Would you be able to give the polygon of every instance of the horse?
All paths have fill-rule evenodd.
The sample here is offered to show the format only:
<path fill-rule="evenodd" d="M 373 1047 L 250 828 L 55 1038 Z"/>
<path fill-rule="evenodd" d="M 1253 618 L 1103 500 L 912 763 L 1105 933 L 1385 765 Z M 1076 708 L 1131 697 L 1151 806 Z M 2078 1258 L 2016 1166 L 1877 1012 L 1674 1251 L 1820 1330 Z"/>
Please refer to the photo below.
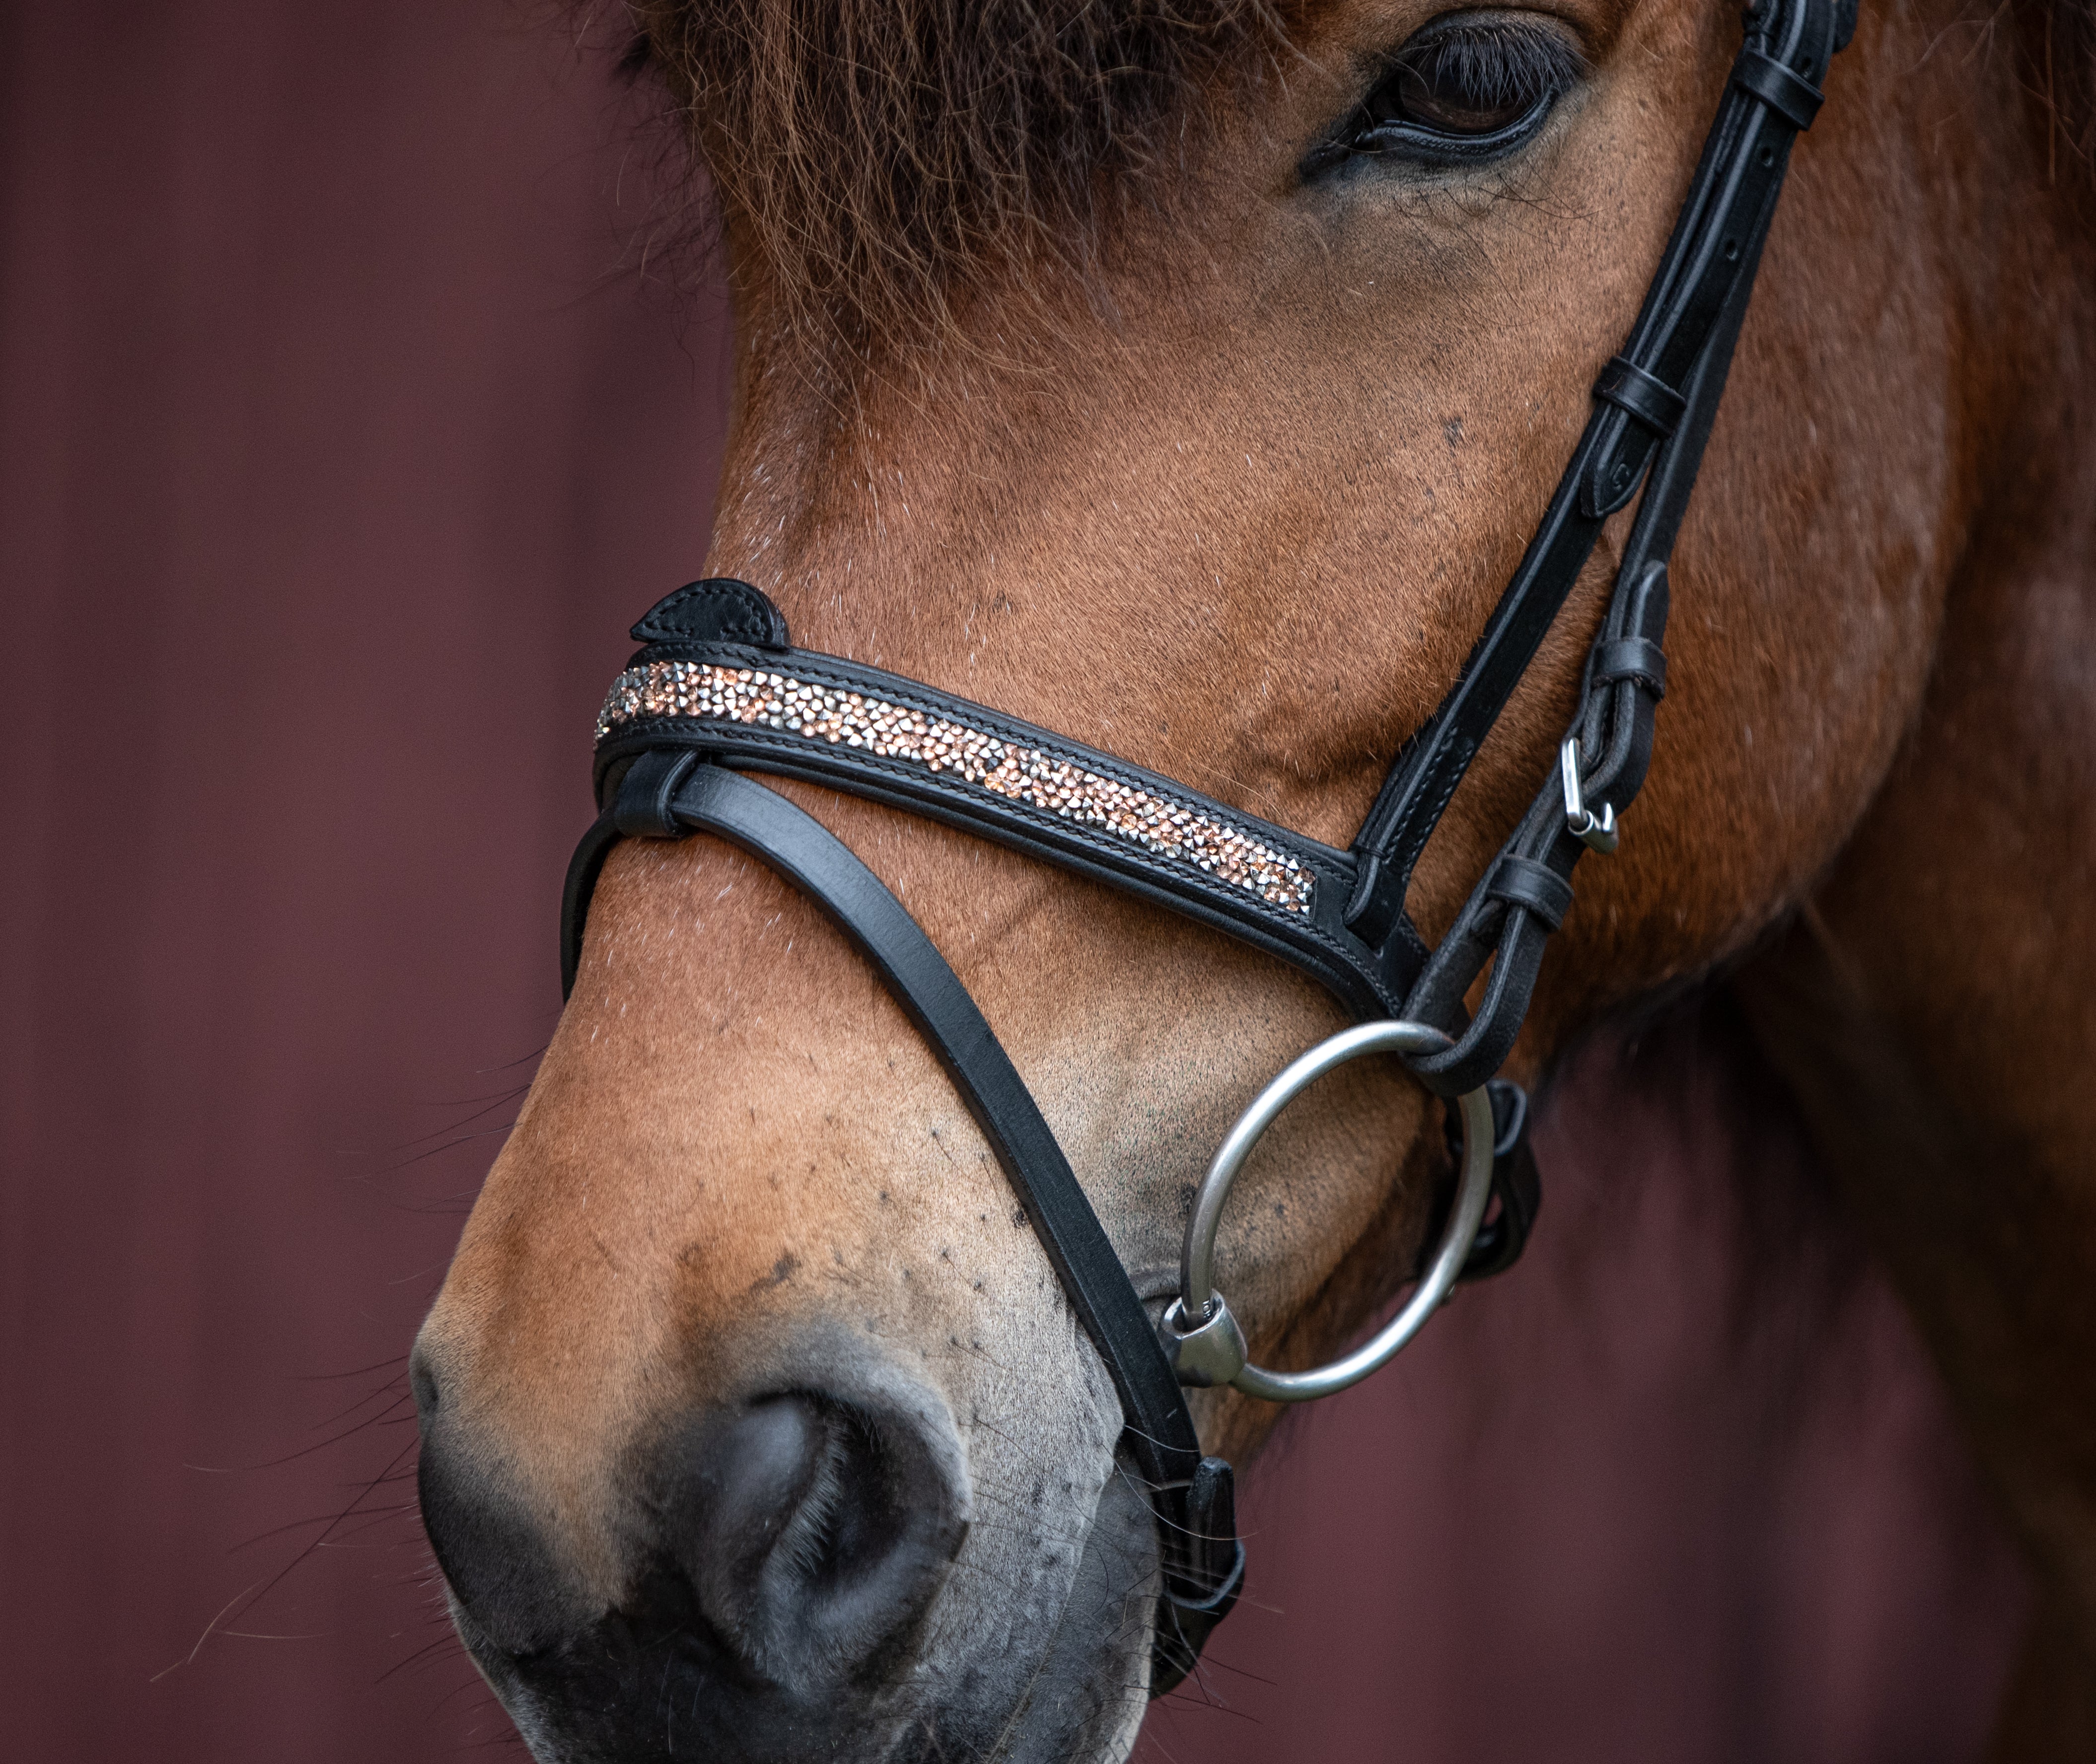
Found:
<path fill-rule="evenodd" d="M 1480 640 L 1664 251 L 1740 44 L 1735 15 L 1692 0 L 1596 0 L 1440 14 L 1418 0 L 1029 0 L 970 9 L 906 0 L 640 0 L 631 55 L 701 159 L 734 296 L 735 392 L 708 570 L 763 589 L 803 641 L 1081 740 L 1269 826 L 1343 842 Z M 1504 1069 L 1532 1084 L 1592 1028 L 1706 985 L 1731 985 L 1838 1188 L 1915 1316 L 2039 1592 L 1994 1741 L 2001 1758 L 2080 1758 L 2096 1749 L 2096 1181 L 2091 950 L 2096 950 L 2096 456 L 2092 139 L 2096 20 L 2082 0 L 2023 0 L 1981 16 L 1938 0 L 1871 0 L 1799 142 L 1672 563 L 1670 669 L 1644 791 L 1579 877 Z M 850 937 L 775 869 L 720 838 L 622 839 L 604 853 L 567 1005 L 413 1351 L 423 1510 L 461 1638 L 539 1759 L 1120 1759 L 1155 1687 L 1164 1559 L 1115 1382 L 979 1117 Z M 1178 1287 L 1181 1235 L 1210 1152 L 1273 1072 L 1348 1021 L 1329 987 L 1207 923 L 864 795 L 790 776 L 766 784 L 844 843 L 919 923 L 1011 1053 L 1152 1321 Z M 1349 1063 L 1280 1117 L 1246 1164 L 1216 1255 L 1233 1314 L 1260 1362 L 1301 1369 L 1353 1338 L 1413 1277 L 1451 1163 L 1436 1096 L 1387 1059 Z M 1559 753 L 1636 514 L 1613 513 L 1411 872 L 1405 905 L 1427 943 L 1445 938 Z M 1245 1460 L 1279 1413 L 1221 1382 L 1190 1395 L 1203 1451 Z"/>

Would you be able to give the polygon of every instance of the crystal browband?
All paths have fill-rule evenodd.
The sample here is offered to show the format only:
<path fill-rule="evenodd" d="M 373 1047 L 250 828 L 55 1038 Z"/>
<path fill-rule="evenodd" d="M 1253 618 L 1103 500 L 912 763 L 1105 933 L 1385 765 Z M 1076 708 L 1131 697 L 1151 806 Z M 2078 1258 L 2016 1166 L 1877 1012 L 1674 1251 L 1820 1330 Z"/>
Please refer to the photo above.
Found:
<path fill-rule="evenodd" d="M 1309 912 L 1315 878 L 1302 862 L 1208 814 L 1039 749 L 1018 744 L 941 715 L 768 670 L 687 661 L 653 661 L 629 667 L 615 679 L 597 722 L 599 744 L 624 724 L 644 718 L 688 718 L 751 725 L 921 765 L 932 773 L 947 773 L 1000 797 L 1025 803 L 1077 824 L 1097 827 L 1164 858 L 1182 862 L 1293 915 Z"/>

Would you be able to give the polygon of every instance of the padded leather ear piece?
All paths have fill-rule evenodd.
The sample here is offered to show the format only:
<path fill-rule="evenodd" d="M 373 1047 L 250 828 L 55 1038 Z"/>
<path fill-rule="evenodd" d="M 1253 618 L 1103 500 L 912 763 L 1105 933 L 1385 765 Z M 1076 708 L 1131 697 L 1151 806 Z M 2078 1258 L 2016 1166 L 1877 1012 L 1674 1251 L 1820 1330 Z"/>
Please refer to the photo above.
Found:
<path fill-rule="evenodd" d="M 630 635 L 635 642 L 734 641 L 782 652 L 791 647 L 788 624 L 779 608 L 757 587 L 735 578 L 709 578 L 689 583 L 661 600 L 631 627 Z"/>

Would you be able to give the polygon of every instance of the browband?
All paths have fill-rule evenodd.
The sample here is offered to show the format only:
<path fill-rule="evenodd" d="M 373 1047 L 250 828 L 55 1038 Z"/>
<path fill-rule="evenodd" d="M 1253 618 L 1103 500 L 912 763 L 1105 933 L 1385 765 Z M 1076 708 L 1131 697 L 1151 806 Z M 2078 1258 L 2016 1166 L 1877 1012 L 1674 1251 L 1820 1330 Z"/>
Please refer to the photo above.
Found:
<path fill-rule="evenodd" d="M 678 748 L 740 769 L 801 778 L 954 826 L 1162 904 L 1282 957 L 1319 978 L 1355 1016 L 1393 1015 L 1404 993 L 1382 976 L 1378 953 L 1345 927 L 1343 910 L 1355 877 L 1353 856 L 1229 807 L 1142 768 L 971 702 L 858 662 L 784 647 L 774 649 L 710 637 L 718 579 L 679 589 L 645 622 L 679 635 L 648 644 L 614 682 L 597 726 L 597 785 L 624 759 L 658 748 Z M 564 954 L 564 980 L 571 980 L 573 951 Z"/>
<path fill-rule="evenodd" d="M 712 833 L 767 864 L 822 906 L 876 968 L 940 1060 L 1004 1168 L 1121 1398 L 1126 1447 L 1159 1518 L 1163 1580 L 1151 1692 L 1177 1684 L 1242 1588 L 1230 1466 L 1201 1454 L 1197 1432 L 1158 1336 L 1037 1107 L 957 976 L 884 884 L 818 821 L 743 773 L 793 776 L 946 823 L 1159 904 L 1288 961 L 1318 980 L 1358 1020 L 1401 1017 L 1445 1031 L 1453 1045 L 1408 1062 L 1421 1083 L 1446 1098 L 1491 1084 L 1498 1210 L 1465 1264 L 1465 1279 L 1500 1271 L 1519 1254 L 1539 1200 L 1519 1090 L 1491 1080 L 1519 1033 L 1548 939 L 1572 903 L 1571 874 L 1583 851 L 1615 849 L 1618 817 L 1643 784 L 1666 675 L 1666 564 L 1708 439 L 1795 134 L 1812 120 L 1829 58 L 1853 33 L 1855 0 L 1760 0 L 1682 209 L 1630 338 L 1595 385 L 1596 409 L 1519 566 L 1446 698 L 1404 746 L 1350 849 L 1329 847 L 1108 754 L 936 689 L 849 660 L 793 648 L 779 609 L 750 583 L 713 578 L 678 589 L 633 627 L 642 648 L 614 683 L 596 731 L 598 817 L 570 862 L 562 905 L 563 996 L 574 986 L 590 895 L 617 840 Z M 1557 766 L 1439 947 L 1428 951 L 1405 909 L 1411 874 L 1443 810 L 1589 559 L 1606 520 L 1628 504 L 1644 485 Z M 1471 1017 L 1464 998 L 1489 966 L 1480 1008 Z"/>

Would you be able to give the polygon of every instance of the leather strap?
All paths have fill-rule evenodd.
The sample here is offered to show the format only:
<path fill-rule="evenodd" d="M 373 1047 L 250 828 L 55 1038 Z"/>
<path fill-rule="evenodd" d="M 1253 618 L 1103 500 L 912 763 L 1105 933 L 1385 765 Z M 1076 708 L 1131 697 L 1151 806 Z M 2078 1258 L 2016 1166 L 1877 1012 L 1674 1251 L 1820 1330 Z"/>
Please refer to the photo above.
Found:
<path fill-rule="evenodd" d="M 610 811 L 614 828 L 622 837 L 673 840 L 682 836 L 683 830 L 675 810 L 676 792 L 696 763 L 696 755 L 672 749 L 656 749 L 640 754 L 623 774 Z"/>
<path fill-rule="evenodd" d="M 874 968 L 942 1065 L 1010 1179 L 1075 1311 L 1113 1378 L 1127 1422 L 1124 1443 L 1159 1516 L 1170 1632 L 1161 1640 L 1152 1674 L 1177 1678 L 1197 1655 L 1207 1629 L 1227 1613 L 1242 1582 L 1242 1548 L 1236 1536 L 1229 1465 L 1203 1456 L 1183 1392 L 1111 1244 L 1030 1093 L 970 995 L 939 951 L 884 884 L 829 830 L 774 790 L 671 749 L 644 753 L 626 770 L 600 823 L 629 836 L 677 837 L 695 830 L 723 839 L 766 864 L 823 908 Z"/>
<path fill-rule="evenodd" d="M 1670 601 L 1666 564 L 1697 474 L 1751 290 L 1751 280 L 1740 283 L 1688 392 L 1688 413 L 1662 456 L 1627 541 L 1618 586 L 1596 641 L 1574 730 L 1581 746 L 1586 800 L 1592 810 L 1607 804 L 1619 815 L 1640 788 L 1650 761 L 1654 717 L 1664 683 L 1663 661 L 1655 679 L 1644 647 L 1659 650 Z M 1479 890 L 1432 957 L 1406 1007 L 1408 1014 L 1446 1028 L 1456 1037 L 1452 1047 L 1412 1062 L 1421 1082 L 1443 1096 L 1456 1096 L 1496 1072 L 1513 1048 L 1533 991 L 1552 925 L 1520 906 Z M 1567 827 L 1559 778 L 1547 779 L 1498 861 L 1517 856 L 1545 867 L 1566 885 L 1587 848 Z M 1464 998 L 1489 961 L 1491 976 L 1475 1018 L 1467 1017 Z M 1641 664 L 1622 677 L 1605 677 L 1598 663 L 1605 653 Z M 1750 267 L 1762 249 L 1759 238 L 1753 242 Z"/>
<path fill-rule="evenodd" d="M 1458 1279 L 1466 1282 L 1491 1277 L 1510 1268 L 1521 1255 L 1541 1207 L 1541 1181 L 1527 1137 L 1529 1104 L 1526 1093 L 1512 1083 L 1494 1079 L 1486 1086 L 1495 1122 L 1493 1203 L 1474 1241 Z M 1457 1199 L 1458 1185 L 1452 1177 L 1462 1155 L 1458 1111 L 1450 1107 L 1444 1124 L 1451 1177 L 1437 1184 L 1413 1276 L 1422 1278 Z"/>
<path fill-rule="evenodd" d="M 1724 376 L 1698 372 L 1714 354 L 1721 317 L 1749 290 L 1760 246 L 1781 189 L 1798 123 L 1767 97 L 1762 63 L 1784 65 L 1809 86 L 1824 76 L 1838 20 L 1828 0 L 1763 0 L 1754 15 L 1675 228 L 1629 338 L 1601 382 L 1619 396 L 1597 396 L 1597 406 L 1521 563 L 1444 701 L 1405 744 L 1355 842 L 1357 881 L 1345 922 L 1366 943 L 1417 948 L 1403 903 L 1413 868 L 1458 783 L 1527 668 L 1591 554 L 1605 519 L 1634 496 L 1657 447 L 1675 447 L 1685 413 L 1663 434 L 1664 392 L 1701 378 L 1710 406 L 1722 392 Z M 1701 459 L 1701 442 L 1683 452 Z"/>

